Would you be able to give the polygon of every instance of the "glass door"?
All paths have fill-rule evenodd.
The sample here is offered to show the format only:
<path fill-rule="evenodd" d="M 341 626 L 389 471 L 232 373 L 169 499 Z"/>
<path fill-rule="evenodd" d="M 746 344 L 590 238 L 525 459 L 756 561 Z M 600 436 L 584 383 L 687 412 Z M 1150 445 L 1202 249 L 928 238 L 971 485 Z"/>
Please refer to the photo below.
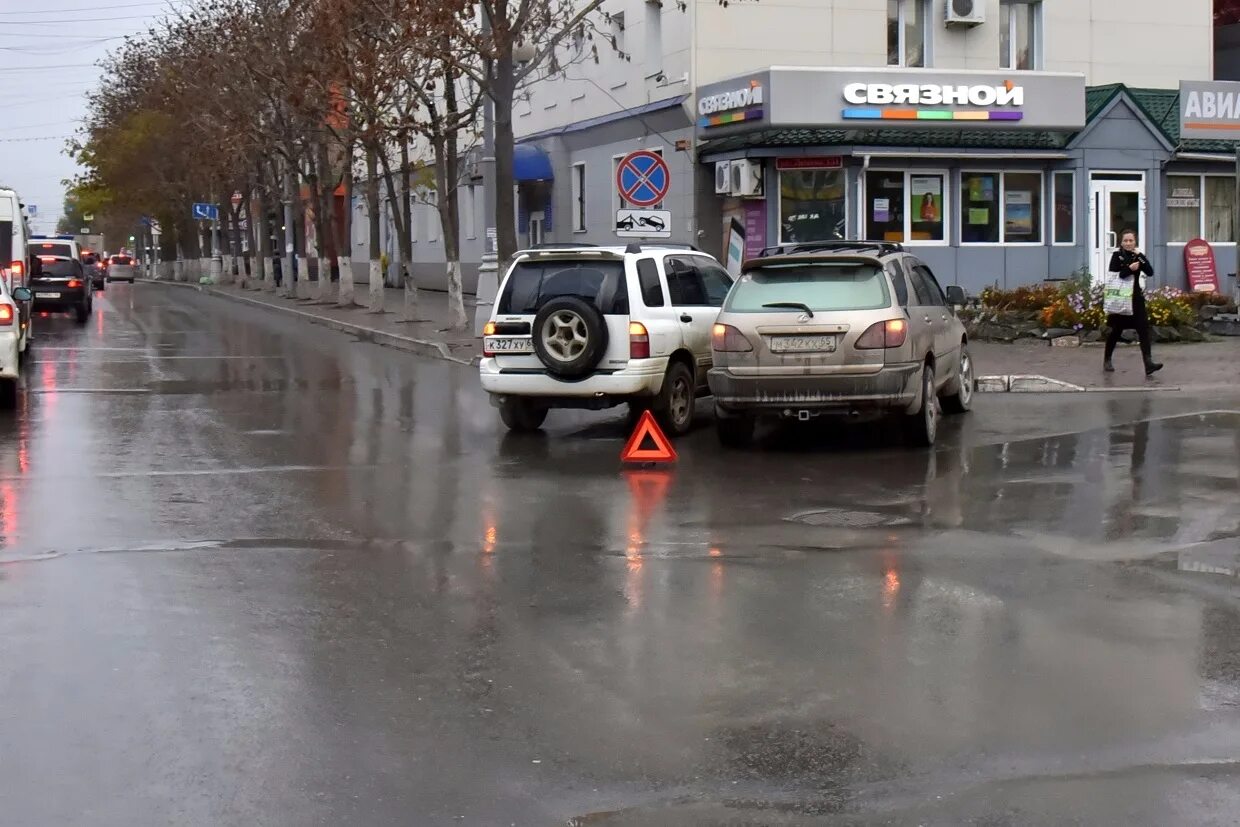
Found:
<path fill-rule="evenodd" d="M 1091 246 L 1090 269 L 1091 279 L 1096 280 L 1104 277 L 1113 252 L 1119 245 L 1120 233 L 1131 228 L 1138 233 L 1138 248 L 1146 251 L 1146 196 L 1144 179 L 1140 174 L 1095 174 L 1090 177 L 1090 230 Z"/>

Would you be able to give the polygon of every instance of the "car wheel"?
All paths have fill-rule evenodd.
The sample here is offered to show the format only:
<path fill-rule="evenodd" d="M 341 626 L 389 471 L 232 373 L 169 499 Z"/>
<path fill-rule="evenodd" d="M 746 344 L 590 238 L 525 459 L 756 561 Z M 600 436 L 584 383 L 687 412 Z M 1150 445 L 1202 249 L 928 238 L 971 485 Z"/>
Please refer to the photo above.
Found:
<path fill-rule="evenodd" d="M 583 376 L 593 371 L 604 355 L 608 342 L 608 329 L 602 314 L 594 304 L 578 297 L 564 296 L 549 301 L 538 311 L 533 323 L 533 343 L 536 354 L 549 372 L 558 376 L 570 378 Z"/>
<path fill-rule="evenodd" d="M 545 421 L 548 411 L 546 407 L 535 405 L 530 400 L 516 397 L 504 397 L 499 406 L 499 410 L 502 421 L 509 430 L 518 433 L 526 433 L 538 430 Z"/>
<path fill-rule="evenodd" d="M 88 321 L 89 313 L 89 308 L 84 304 L 78 306 L 75 311 L 75 319 L 78 325 L 84 325 Z"/>
<path fill-rule="evenodd" d="M 728 448 L 743 448 L 750 445 L 753 438 L 756 422 L 755 417 L 747 415 L 723 415 L 716 406 L 716 431 L 718 439 L 721 445 Z"/>
<path fill-rule="evenodd" d="M 682 362 L 676 361 L 669 366 L 660 393 L 652 407 L 662 429 L 671 436 L 681 436 L 689 432 L 693 424 L 696 396 L 694 379 L 691 370 Z"/>
<path fill-rule="evenodd" d="M 973 364 L 966 345 L 962 344 L 960 350 L 960 363 L 959 367 L 956 392 L 944 396 L 941 402 L 944 411 L 949 414 L 966 414 L 970 409 L 975 390 L 975 380 Z"/>
<path fill-rule="evenodd" d="M 935 391 L 935 375 L 934 368 L 928 364 L 923 368 L 921 402 L 919 410 L 906 418 L 905 425 L 906 436 L 912 445 L 920 447 L 929 447 L 934 445 L 937 435 L 939 416 L 939 403 Z"/>
<path fill-rule="evenodd" d="M 0 382 L 0 409 L 9 410 L 15 409 L 17 405 L 18 387 L 18 383 L 16 379 L 2 379 Z"/>

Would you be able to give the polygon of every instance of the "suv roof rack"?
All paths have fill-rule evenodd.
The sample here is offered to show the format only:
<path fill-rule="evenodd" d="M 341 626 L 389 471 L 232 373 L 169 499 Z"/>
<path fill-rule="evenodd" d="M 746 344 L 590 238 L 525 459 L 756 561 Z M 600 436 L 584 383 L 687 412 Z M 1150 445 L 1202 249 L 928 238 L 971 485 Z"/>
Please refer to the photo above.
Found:
<path fill-rule="evenodd" d="M 523 249 L 530 250 L 543 250 L 566 249 L 589 248 L 597 247 L 599 245 L 588 243 L 550 242 L 537 244 Z"/>
<path fill-rule="evenodd" d="M 653 248 L 663 248 L 686 249 L 692 250 L 696 252 L 701 252 L 701 250 L 693 244 L 685 242 L 665 241 L 652 241 L 650 242 L 631 242 L 625 247 L 625 252 L 633 254 L 642 252 L 644 247 Z"/>
<path fill-rule="evenodd" d="M 876 250 L 880 256 L 904 251 L 903 245 L 895 242 L 855 240 L 831 240 L 825 241 L 789 243 L 765 248 L 760 252 L 759 257 L 767 257 L 773 255 L 789 254 L 809 252 L 823 252 L 835 250 Z"/>

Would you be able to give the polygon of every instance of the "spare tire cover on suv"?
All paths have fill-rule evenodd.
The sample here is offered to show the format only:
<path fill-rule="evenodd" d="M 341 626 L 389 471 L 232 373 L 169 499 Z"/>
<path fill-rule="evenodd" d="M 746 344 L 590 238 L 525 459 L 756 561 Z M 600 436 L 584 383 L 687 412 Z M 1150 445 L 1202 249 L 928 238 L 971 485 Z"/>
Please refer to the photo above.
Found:
<path fill-rule="evenodd" d="M 536 314 L 532 329 L 534 350 L 549 372 L 559 376 L 571 378 L 584 376 L 594 370 L 604 355 L 608 342 L 608 329 L 602 313 L 593 303 L 575 296 L 562 296 L 547 301 Z"/>

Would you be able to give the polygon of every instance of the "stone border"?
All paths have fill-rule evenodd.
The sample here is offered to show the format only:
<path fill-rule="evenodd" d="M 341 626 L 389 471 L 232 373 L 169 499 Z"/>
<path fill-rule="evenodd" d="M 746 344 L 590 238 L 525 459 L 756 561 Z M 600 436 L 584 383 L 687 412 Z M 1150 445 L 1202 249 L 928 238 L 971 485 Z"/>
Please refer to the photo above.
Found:
<path fill-rule="evenodd" d="M 1182 387 L 1157 385 L 1151 386 L 1086 387 L 1040 375 L 990 375 L 978 377 L 976 381 L 976 391 L 981 393 L 1121 393 L 1181 391 Z"/>
<path fill-rule="evenodd" d="M 145 278 L 140 278 L 136 281 L 191 289 L 210 295 L 247 304 L 253 306 L 282 312 L 337 331 L 354 335 L 363 340 L 428 357 L 471 367 L 478 365 L 478 357 L 465 359 L 452 355 L 447 343 L 402 336 L 318 315 L 294 308 L 237 295 L 205 285 Z"/>

